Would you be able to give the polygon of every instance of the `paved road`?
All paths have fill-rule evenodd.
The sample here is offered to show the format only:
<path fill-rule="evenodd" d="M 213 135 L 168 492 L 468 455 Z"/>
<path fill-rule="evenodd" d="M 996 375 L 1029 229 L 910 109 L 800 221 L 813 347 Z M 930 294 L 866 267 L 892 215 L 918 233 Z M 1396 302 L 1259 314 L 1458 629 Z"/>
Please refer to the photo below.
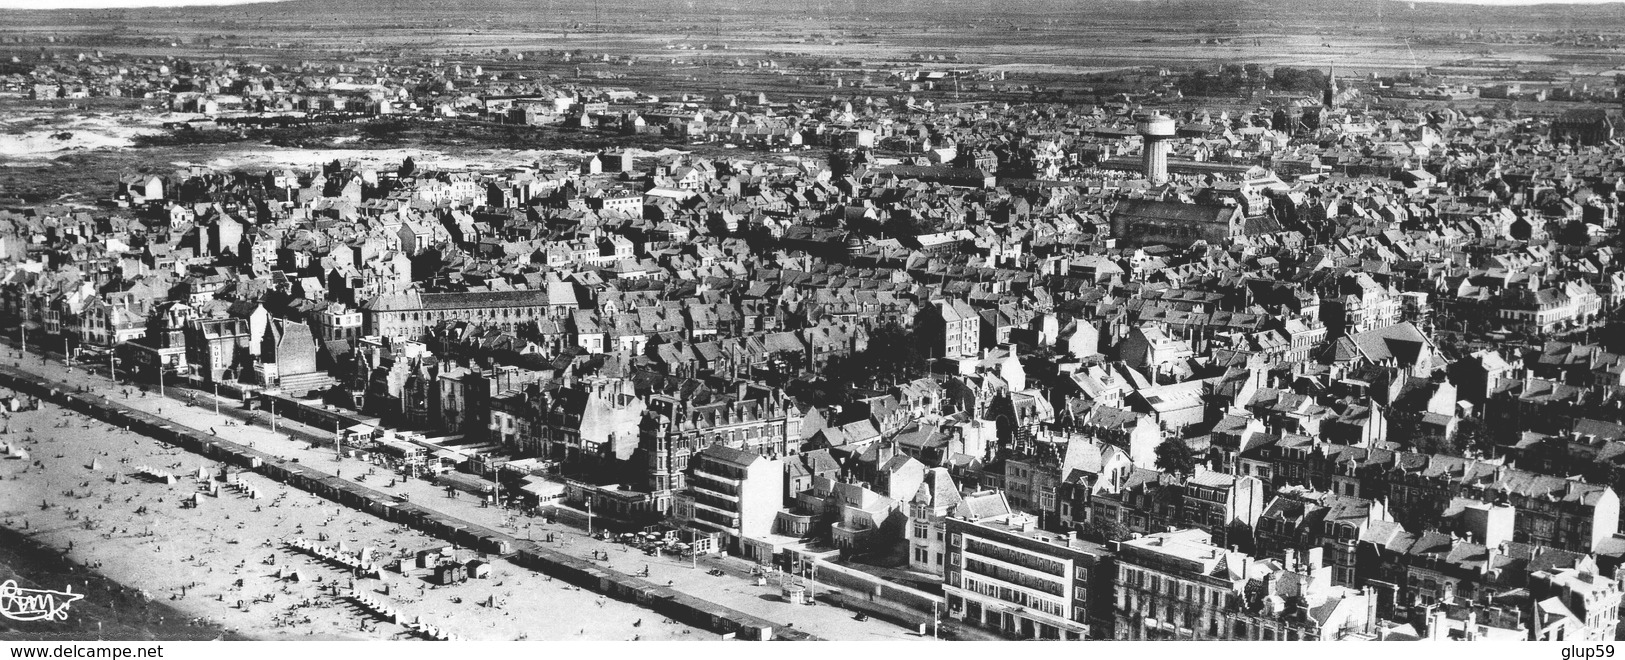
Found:
<path fill-rule="evenodd" d="M 920 640 L 918 633 L 881 620 L 856 621 L 851 612 L 822 603 L 817 606 L 792 605 L 781 598 L 778 585 L 757 586 L 748 575 L 751 564 L 738 558 L 704 557 L 697 562 L 671 557 L 651 557 L 618 544 L 593 539 L 582 529 L 565 523 L 571 516 L 560 516 L 559 524 L 516 515 L 510 510 L 484 506 L 475 497 L 462 493 L 448 497 L 444 488 L 421 479 L 401 480 L 388 471 L 354 459 L 341 459 L 333 448 L 334 431 L 314 428 L 278 417 L 274 434 L 269 428 L 269 412 L 241 410 L 240 402 L 224 398 L 214 401 L 212 392 L 169 386 L 162 398 L 154 392 L 142 393 L 137 385 L 111 385 L 106 375 L 107 363 L 85 362 L 69 370 L 57 353 L 43 359 L 36 348 L 21 358 L 16 357 L 14 340 L 6 339 L 3 357 L 41 378 L 104 396 L 124 405 L 199 429 L 215 431 L 220 437 L 284 459 L 298 459 L 301 466 L 387 492 L 407 495 L 415 505 L 507 533 L 580 558 L 592 558 L 595 551 L 609 554 L 600 564 L 632 575 L 649 568 L 648 580 L 703 599 L 832 640 Z M 817 585 L 816 592 L 841 591 L 836 587 Z M 722 567 L 728 575 L 712 576 L 706 571 Z M 196 396 L 196 403 L 187 403 L 187 396 Z"/>

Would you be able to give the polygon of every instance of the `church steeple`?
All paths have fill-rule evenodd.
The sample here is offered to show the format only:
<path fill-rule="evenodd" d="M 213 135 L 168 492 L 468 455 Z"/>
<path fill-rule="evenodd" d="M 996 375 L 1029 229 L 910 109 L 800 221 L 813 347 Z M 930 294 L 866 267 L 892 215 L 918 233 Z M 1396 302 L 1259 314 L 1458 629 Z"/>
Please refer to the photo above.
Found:
<path fill-rule="evenodd" d="M 1328 108 L 1332 107 L 1337 93 L 1337 88 L 1335 76 L 1335 66 L 1329 68 L 1326 78 L 1326 85 L 1323 91 L 1323 105 Z"/>

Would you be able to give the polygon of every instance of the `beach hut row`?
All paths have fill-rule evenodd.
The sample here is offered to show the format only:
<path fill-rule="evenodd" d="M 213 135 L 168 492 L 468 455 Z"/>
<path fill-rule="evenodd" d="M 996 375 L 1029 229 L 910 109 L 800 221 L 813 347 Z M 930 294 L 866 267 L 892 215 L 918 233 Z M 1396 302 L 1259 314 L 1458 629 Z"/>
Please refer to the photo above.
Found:
<path fill-rule="evenodd" d="M 177 483 L 177 478 L 172 472 L 157 469 L 143 465 L 136 468 L 136 474 L 170 485 Z"/>
<path fill-rule="evenodd" d="M 319 558 L 347 569 L 360 572 L 367 577 L 381 577 L 382 573 L 377 564 L 369 559 L 370 552 L 354 553 L 328 548 L 312 542 L 307 539 L 300 537 L 287 542 L 288 546 L 305 553 Z M 342 543 L 339 548 L 344 548 Z"/>
<path fill-rule="evenodd" d="M 233 479 L 225 484 L 228 490 L 237 494 L 247 495 L 251 499 L 261 499 L 261 492 L 256 488 L 242 481 Z"/>
<path fill-rule="evenodd" d="M 368 612 L 390 623 L 400 623 L 404 616 L 400 611 L 395 609 L 388 604 L 368 593 L 360 590 L 351 589 L 346 594 L 347 598 Z"/>
<path fill-rule="evenodd" d="M 405 626 L 412 632 L 434 641 L 459 641 L 458 637 L 448 633 L 438 627 L 422 623 L 419 621 L 415 621 Z"/>

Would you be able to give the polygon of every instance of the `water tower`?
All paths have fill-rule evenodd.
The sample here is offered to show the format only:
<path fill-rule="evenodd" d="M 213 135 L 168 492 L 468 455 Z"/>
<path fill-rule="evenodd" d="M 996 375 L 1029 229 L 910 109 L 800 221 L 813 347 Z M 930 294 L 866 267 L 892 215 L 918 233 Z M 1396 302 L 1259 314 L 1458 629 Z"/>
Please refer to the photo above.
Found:
<path fill-rule="evenodd" d="M 1176 135 L 1175 121 L 1159 113 L 1154 113 L 1137 123 L 1137 131 L 1144 143 L 1143 169 L 1145 176 L 1152 185 L 1158 185 L 1168 182 L 1167 166 L 1168 154 L 1170 147 L 1169 143 Z"/>

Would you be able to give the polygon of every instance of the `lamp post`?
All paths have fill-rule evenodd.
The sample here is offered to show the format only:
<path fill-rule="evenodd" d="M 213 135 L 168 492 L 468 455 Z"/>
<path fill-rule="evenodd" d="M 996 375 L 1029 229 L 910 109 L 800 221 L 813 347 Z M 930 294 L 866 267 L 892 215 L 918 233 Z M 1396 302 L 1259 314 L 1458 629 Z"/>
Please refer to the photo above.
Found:
<path fill-rule="evenodd" d="M 214 412 L 216 416 L 220 415 L 219 402 L 219 381 L 215 378 L 211 378 L 211 382 L 213 386 L 213 396 Z"/>
<path fill-rule="evenodd" d="M 29 297 L 29 293 L 25 290 L 23 294 L 23 302 L 24 310 L 22 320 L 19 326 L 21 335 L 20 340 L 20 347 L 23 354 L 26 355 L 27 344 L 26 339 L 26 333 L 27 325 L 30 321 Z"/>

